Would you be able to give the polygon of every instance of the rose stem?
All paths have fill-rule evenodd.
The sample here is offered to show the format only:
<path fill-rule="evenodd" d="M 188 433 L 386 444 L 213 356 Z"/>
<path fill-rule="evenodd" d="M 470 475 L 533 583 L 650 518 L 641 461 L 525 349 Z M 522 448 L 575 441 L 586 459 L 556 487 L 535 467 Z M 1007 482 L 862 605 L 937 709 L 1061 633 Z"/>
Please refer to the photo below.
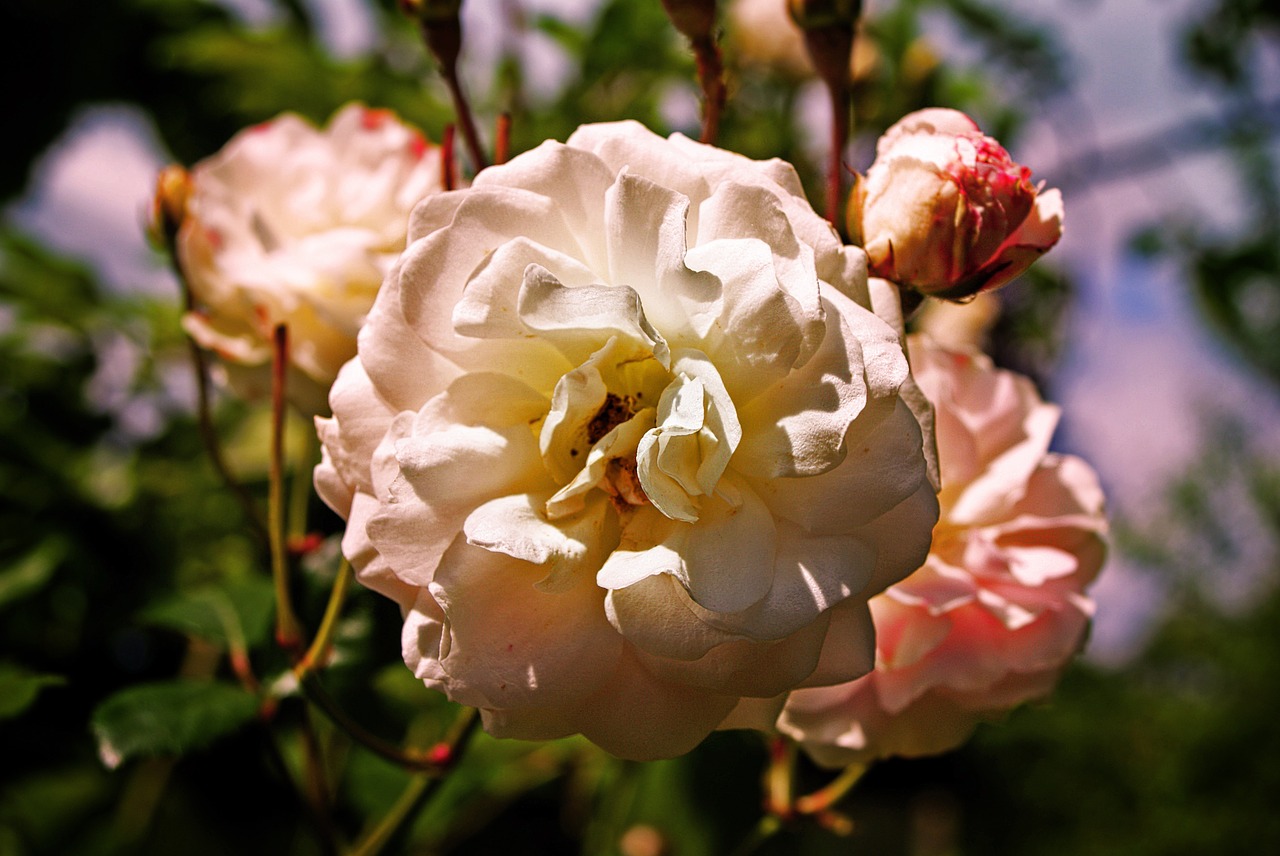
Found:
<path fill-rule="evenodd" d="M 727 88 L 725 84 L 722 56 L 713 33 L 691 40 L 696 59 L 698 79 L 704 95 L 701 143 L 714 144 L 718 135 L 720 117 L 727 99 Z"/>
<path fill-rule="evenodd" d="M 308 650 L 294 667 L 294 673 L 300 682 L 310 672 L 326 662 L 343 604 L 347 595 L 353 574 L 351 566 L 344 556 L 340 563 L 321 624 Z"/>
<path fill-rule="evenodd" d="M 505 164 L 509 155 L 511 126 L 512 120 L 509 112 L 503 112 L 496 118 L 495 143 L 495 151 L 494 164 Z"/>
<path fill-rule="evenodd" d="M 831 136 L 831 148 L 827 170 L 826 209 L 826 217 L 837 229 L 844 218 L 839 217 L 842 188 L 842 177 L 845 170 L 843 160 L 844 151 L 849 136 L 851 120 L 850 92 L 847 86 L 828 84 L 831 100 L 832 115 Z"/>
<path fill-rule="evenodd" d="M 455 126 L 451 123 L 445 126 L 441 146 L 441 181 L 442 187 L 446 192 L 455 189 L 455 172 L 456 168 L 455 157 L 455 141 L 456 131 Z"/>
<path fill-rule="evenodd" d="M 867 769 L 865 765 L 853 764 L 844 769 L 837 778 L 822 788 L 810 794 L 798 797 L 793 804 L 795 809 L 799 814 L 814 815 L 826 811 L 847 794 L 861 778 Z"/>
<path fill-rule="evenodd" d="M 766 788 L 765 808 L 768 814 L 782 820 L 788 820 L 793 816 L 794 766 L 796 751 L 795 744 L 784 737 L 774 737 L 770 744 L 770 760 L 765 780 Z"/>
<path fill-rule="evenodd" d="M 713 145 L 718 135 L 719 121 L 727 96 L 727 90 L 724 82 L 722 57 L 716 42 L 715 34 L 716 0 L 662 0 L 665 11 L 676 29 L 689 40 L 695 56 L 698 81 L 703 94 L 703 123 L 700 142 Z"/>
<path fill-rule="evenodd" d="M 355 742 L 381 758 L 408 770 L 430 773 L 441 773 L 456 761 L 457 745 L 447 739 L 425 750 L 410 748 L 403 749 L 373 734 L 351 718 L 326 691 L 315 670 L 304 673 L 300 680 L 300 687 L 305 697 L 330 719 L 336 726 Z M 471 708 L 464 708 L 460 718 L 474 712 Z"/>
<path fill-rule="evenodd" d="M 793 18 L 802 29 L 807 52 L 818 74 L 828 89 L 831 106 L 831 138 L 826 180 L 826 217 L 835 227 L 839 221 L 844 149 L 849 138 L 852 84 L 851 66 L 857 25 L 861 12 L 861 0 L 853 0 L 845 7 L 817 2 L 811 7 L 803 3 L 790 5 Z"/>
<path fill-rule="evenodd" d="M 256 502 L 231 471 L 222 453 L 221 447 L 213 421 L 207 362 L 203 351 L 195 339 L 188 335 L 187 340 L 196 382 L 197 398 L 197 422 L 203 445 L 214 468 L 240 506 L 250 528 L 263 547 L 269 545 L 269 535 Z M 190 313 L 195 311 L 195 302 L 190 286 L 182 271 L 175 252 L 170 248 L 171 266 L 178 280 L 183 295 L 185 311 Z"/>
<path fill-rule="evenodd" d="M 473 116 L 457 75 L 457 65 L 462 42 L 460 15 L 461 0 L 399 0 L 403 12 L 416 20 L 429 52 L 436 60 L 439 70 L 449 92 L 474 171 L 478 172 L 488 165 L 479 138 Z"/>
<path fill-rule="evenodd" d="M 410 818 L 414 817 L 444 781 L 443 773 L 456 764 L 479 722 L 475 709 L 465 708 L 451 730 L 451 735 L 435 747 L 449 746 L 448 763 L 436 773 L 422 773 L 412 777 L 396 802 L 378 824 L 348 851 L 347 856 L 374 856 L 390 843 L 398 832 Z"/>
<path fill-rule="evenodd" d="M 272 574 L 275 589 L 276 609 L 276 641 L 286 651 L 296 651 L 302 646 L 302 633 L 291 601 L 288 584 L 288 564 L 286 543 L 283 475 L 285 389 L 289 346 L 287 325 L 279 324 L 274 328 L 273 351 L 271 432 L 271 449 L 269 469 L 268 515 Z"/>

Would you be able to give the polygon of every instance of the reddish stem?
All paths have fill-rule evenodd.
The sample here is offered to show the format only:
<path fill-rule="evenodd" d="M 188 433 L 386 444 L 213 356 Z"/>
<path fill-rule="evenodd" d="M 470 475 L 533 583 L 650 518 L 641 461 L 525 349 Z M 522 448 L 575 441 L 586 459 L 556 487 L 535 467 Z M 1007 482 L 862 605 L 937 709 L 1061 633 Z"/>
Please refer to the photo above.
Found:
<path fill-rule="evenodd" d="M 454 124 L 447 124 L 444 130 L 441 148 L 441 154 L 442 186 L 445 191 L 452 191 L 455 187 L 456 163 L 455 142 L 456 130 Z"/>
<path fill-rule="evenodd" d="M 509 156 L 510 136 L 512 120 L 509 113 L 503 112 L 497 117 L 495 135 L 495 155 L 494 160 L 495 164 L 502 164 L 506 162 Z"/>

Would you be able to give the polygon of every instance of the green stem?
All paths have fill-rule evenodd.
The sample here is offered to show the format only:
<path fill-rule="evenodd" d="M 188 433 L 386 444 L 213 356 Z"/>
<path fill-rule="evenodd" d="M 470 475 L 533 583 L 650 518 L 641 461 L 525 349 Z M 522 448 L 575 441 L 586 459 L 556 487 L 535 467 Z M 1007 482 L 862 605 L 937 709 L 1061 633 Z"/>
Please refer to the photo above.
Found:
<path fill-rule="evenodd" d="M 446 772 L 458 763 L 464 750 L 480 721 L 474 708 L 464 708 L 444 739 L 430 750 L 429 755 L 441 757 L 441 764 L 434 771 L 421 773 L 412 777 L 400 797 L 384 817 L 358 842 L 348 852 L 347 856 L 375 856 L 391 841 L 409 819 L 413 817 L 441 786 Z"/>
<path fill-rule="evenodd" d="M 308 650 L 293 669 L 299 681 L 325 662 L 332 644 L 339 616 L 347 595 L 353 575 L 352 567 L 344 556 L 340 563 L 321 624 Z"/>
<path fill-rule="evenodd" d="M 731 856 L 748 856 L 755 851 L 766 841 L 778 833 L 782 828 L 782 821 L 774 815 L 766 815 L 761 819 L 742 842 L 731 852 Z"/>
<path fill-rule="evenodd" d="M 794 803 L 795 810 L 800 814 L 813 815 L 826 811 L 846 795 L 867 771 L 866 765 L 854 764 L 845 768 L 835 780 L 817 791 L 797 798 Z"/>
<path fill-rule="evenodd" d="M 268 529 L 270 540 L 271 563 L 276 603 L 276 638 L 279 645 L 287 651 L 297 651 L 302 645 L 302 631 L 292 604 L 288 582 L 288 562 L 285 525 L 284 478 L 284 433 L 285 389 L 289 346 L 287 325 L 280 324 L 274 328 L 273 343 L 271 441 L 269 472 Z"/>
<path fill-rule="evenodd" d="M 204 352 L 195 340 L 188 336 L 187 340 L 196 382 L 197 400 L 197 423 L 202 442 L 212 465 L 239 505 L 250 528 L 262 546 L 269 545 L 269 535 L 256 502 L 231 471 L 222 453 L 221 445 L 213 422 L 207 363 Z M 171 267 L 180 285 L 186 313 L 195 311 L 195 301 L 189 284 L 177 260 L 176 251 L 170 246 Z"/>

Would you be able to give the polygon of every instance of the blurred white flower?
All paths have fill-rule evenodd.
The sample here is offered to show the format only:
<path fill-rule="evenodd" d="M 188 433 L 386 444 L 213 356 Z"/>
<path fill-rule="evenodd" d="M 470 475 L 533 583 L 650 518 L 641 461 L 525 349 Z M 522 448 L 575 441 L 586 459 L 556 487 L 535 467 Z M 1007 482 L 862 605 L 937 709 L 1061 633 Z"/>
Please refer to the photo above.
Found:
<path fill-rule="evenodd" d="M 220 152 L 192 168 L 190 195 L 177 242 L 178 257 L 198 307 L 184 318 L 184 327 L 201 345 L 219 353 L 243 391 L 252 396 L 266 389 L 274 326 L 286 323 L 290 336 L 290 399 L 301 409 L 315 414 L 324 410 L 327 391 L 340 366 L 355 354 L 355 338 L 382 280 L 404 246 L 408 213 L 420 199 L 441 189 L 440 151 L 387 111 L 351 104 L 337 112 L 326 129 L 318 130 L 296 115 L 286 114 L 236 135 Z"/>

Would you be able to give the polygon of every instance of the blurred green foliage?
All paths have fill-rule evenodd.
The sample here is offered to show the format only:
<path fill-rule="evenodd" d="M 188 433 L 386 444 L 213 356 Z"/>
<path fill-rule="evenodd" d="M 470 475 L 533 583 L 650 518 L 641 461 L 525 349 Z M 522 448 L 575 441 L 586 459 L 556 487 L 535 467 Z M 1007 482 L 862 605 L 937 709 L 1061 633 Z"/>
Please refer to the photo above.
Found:
<path fill-rule="evenodd" d="M 272 710 L 238 684 L 226 652 L 243 643 L 260 680 L 287 676 L 287 659 L 270 641 L 271 592 L 264 557 L 204 454 L 184 392 L 168 388 L 185 359 L 176 299 L 126 298 L 104 290 L 93 274 L 7 227 L 0 234 L 0 762 L 0 854 L 326 854 L 367 831 L 417 786 L 414 776 L 357 746 L 291 693 Z M 1167 619 L 1140 657 L 1122 669 L 1075 668 L 1050 704 L 1016 713 L 949 757 L 878 765 L 842 805 L 856 823 L 852 839 L 799 823 L 762 845 L 759 854 L 1246 854 L 1280 850 L 1278 734 L 1273 724 L 1280 676 L 1280 599 L 1274 584 L 1280 538 L 1280 473 L 1264 453 L 1229 435 L 1217 447 L 1233 450 L 1171 488 L 1167 517 L 1149 529 L 1121 531 L 1125 552 L 1162 571 L 1175 596 Z M 28 181 L 28 168 L 81 107 L 110 100 L 143 106 L 175 159 L 189 163 L 214 151 L 238 129 L 290 109 L 319 122 L 351 98 L 394 109 L 438 139 L 450 116 L 442 87 L 392 0 L 370 4 L 381 42 L 371 55 L 338 62 L 318 42 L 307 2 L 274 3 L 275 23 L 252 29 L 216 4 L 197 0 L 13 0 L 0 13 L 0 60 L 19 93 L 19 126 L 0 178 L 0 195 L 12 199 Z M 386 852 L 485 854 L 618 853 L 624 836 L 653 837 L 675 856 L 730 854 L 757 823 L 765 748 L 753 735 L 721 733 L 684 759 L 644 765 L 611 760 L 580 739 L 533 745 L 477 736 L 464 763 L 395 836 Z M 874 6 L 866 27 L 878 54 L 854 93 L 861 149 L 904 112 L 934 103 L 959 106 L 1006 139 L 1019 128 L 1024 104 L 1069 90 L 1071 69 L 1052 32 L 985 0 L 905 0 Z M 572 69 L 562 90 L 536 98 L 515 55 L 501 56 L 490 91 L 473 93 L 481 117 L 511 112 L 515 152 L 594 120 L 633 118 L 666 132 L 671 100 L 694 96 L 692 62 L 655 1 L 608 0 L 581 30 L 547 15 L 517 22 L 560 45 Z M 1147 248 L 1181 260 L 1212 321 L 1264 375 L 1280 379 L 1276 189 L 1270 126 L 1242 126 L 1230 139 L 1258 216 L 1248 234 L 1207 235 L 1184 224 L 1161 230 Z M 391 602 L 356 590 L 339 626 L 337 662 L 322 675 L 327 690 L 359 723 L 390 740 L 427 745 L 445 731 L 457 710 L 399 665 L 399 615 Z M 733 92 L 721 142 L 730 149 L 795 161 L 809 187 L 817 183 L 809 130 L 797 112 L 797 84 L 729 53 Z M 1044 378 L 1052 365 L 1071 284 L 1061 273 L 1040 269 L 1009 292 L 995 347 L 1002 361 Z M 1254 92 L 1246 54 L 1277 22 L 1268 3 L 1221 0 L 1186 29 L 1187 59 L 1233 94 Z M 1221 508 L 1247 508 L 1272 547 L 1253 572 L 1265 581 L 1250 608 L 1228 610 L 1207 595 L 1216 566 L 1240 555 Z M 88 393 L 114 336 L 143 355 L 125 395 L 162 409 L 159 432 L 138 438 Z M 263 467 L 253 459 L 262 413 L 220 398 L 215 420 L 252 492 L 264 496 Z M 332 542 L 303 563 L 295 594 L 308 627 L 318 624 L 336 564 Z M 923 15 L 940 15 L 971 39 L 981 59 L 963 66 L 936 53 L 921 25 Z M 311 528 L 333 536 L 340 523 L 312 500 Z M 832 774 L 804 766 L 802 784 L 819 788 Z"/>

